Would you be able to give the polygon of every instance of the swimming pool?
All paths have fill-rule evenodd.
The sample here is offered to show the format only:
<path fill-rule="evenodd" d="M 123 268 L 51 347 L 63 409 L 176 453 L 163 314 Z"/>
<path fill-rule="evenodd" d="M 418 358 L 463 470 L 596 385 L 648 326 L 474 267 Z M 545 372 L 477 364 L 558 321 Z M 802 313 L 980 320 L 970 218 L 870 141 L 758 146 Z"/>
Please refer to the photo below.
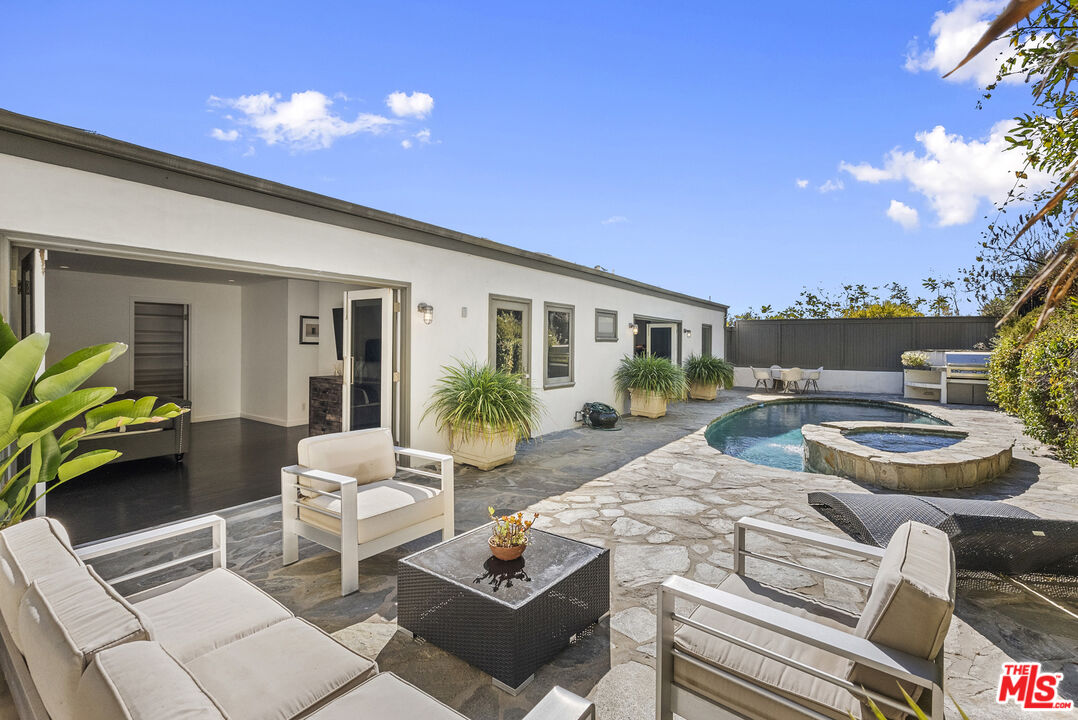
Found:
<path fill-rule="evenodd" d="M 860 420 L 943 425 L 950 424 L 929 414 L 896 404 L 875 401 L 792 399 L 763 403 L 736 410 L 715 420 L 705 431 L 705 437 L 710 445 L 726 454 L 754 463 L 782 469 L 804 471 L 802 425 L 833 421 L 851 421 Z"/>
<path fill-rule="evenodd" d="M 948 447 L 957 443 L 964 439 L 962 435 L 953 435 L 883 431 L 847 433 L 846 436 L 858 443 L 878 450 L 903 453 L 918 452 Z"/>

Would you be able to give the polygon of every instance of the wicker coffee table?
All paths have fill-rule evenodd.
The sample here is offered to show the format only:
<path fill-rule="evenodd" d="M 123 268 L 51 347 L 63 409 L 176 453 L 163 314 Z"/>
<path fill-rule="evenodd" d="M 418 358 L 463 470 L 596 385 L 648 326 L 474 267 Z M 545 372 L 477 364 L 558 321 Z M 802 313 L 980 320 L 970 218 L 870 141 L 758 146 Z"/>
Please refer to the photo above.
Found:
<path fill-rule="evenodd" d="M 492 676 L 494 686 L 516 695 L 532 680 L 535 671 L 569 645 L 573 637 L 609 613 L 609 550 L 538 530 L 531 530 L 532 541 L 522 558 L 507 563 L 491 557 L 487 543 L 492 525 L 487 524 L 398 561 L 398 625 L 464 660 Z"/>

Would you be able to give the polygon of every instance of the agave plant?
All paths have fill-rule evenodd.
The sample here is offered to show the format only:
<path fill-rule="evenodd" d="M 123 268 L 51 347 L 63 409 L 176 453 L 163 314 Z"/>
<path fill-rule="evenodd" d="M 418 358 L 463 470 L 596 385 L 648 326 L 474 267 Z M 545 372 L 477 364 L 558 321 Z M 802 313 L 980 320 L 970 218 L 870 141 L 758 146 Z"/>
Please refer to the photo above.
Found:
<path fill-rule="evenodd" d="M 160 421 L 187 412 L 170 402 L 155 407 L 156 397 L 107 402 L 116 394 L 116 387 L 79 388 L 102 366 L 123 354 L 127 348 L 126 344 L 116 342 L 88 347 L 75 352 L 38 374 L 51 338 L 47 333 L 36 333 L 18 340 L 7 323 L 0 317 L 0 485 L 0 528 L 19 522 L 34 506 L 38 499 L 65 482 L 116 459 L 122 454 L 115 450 L 99 449 L 75 455 L 82 438 L 125 426 Z M 45 493 L 35 497 L 33 488 L 44 483 Z M 75 422 L 57 438 L 58 427 Z"/>
<path fill-rule="evenodd" d="M 615 387 L 618 393 L 624 395 L 634 390 L 657 395 L 668 401 L 682 400 L 685 396 L 687 391 L 685 371 L 667 359 L 649 354 L 623 357 L 614 375 Z"/>
<path fill-rule="evenodd" d="M 456 361 L 453 365 L 443 366 L 443 375 L 436 385 L 423 417 L 433 414 L 438 430 L 448 430 L 452 435 L 465 439 L 491 436 L 501 432 L 509 432 L 519 441 L 531 436 L 537 425 L 542 406 L 531 385 L 523 375 L 508 372 L 473 362 Z"/>
<path fill-rule="evenodd" d="M 691 354 L 684 363 L 684 368 L 687 381 L 692 384 L 707 386 L 720 386 L 726 389 L 732 388 L 734 381 L 734 366 L 722 358 Z"/>

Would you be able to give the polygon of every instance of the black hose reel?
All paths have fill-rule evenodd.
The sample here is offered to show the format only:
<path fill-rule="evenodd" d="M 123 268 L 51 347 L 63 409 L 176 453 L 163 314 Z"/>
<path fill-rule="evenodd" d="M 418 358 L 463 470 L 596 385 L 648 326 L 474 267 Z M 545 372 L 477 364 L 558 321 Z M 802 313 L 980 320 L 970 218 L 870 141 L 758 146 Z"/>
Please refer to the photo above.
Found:
<path fill-rule="evenodd" d="M 594 429 L 603 430 L 621 430 L 621 428 L 615 427 L 620 417 L 619 413 L 611 406 L 598 402 L 590 402 L 584 404 L 581 410 L 575 413 L 574 420 Z"/>

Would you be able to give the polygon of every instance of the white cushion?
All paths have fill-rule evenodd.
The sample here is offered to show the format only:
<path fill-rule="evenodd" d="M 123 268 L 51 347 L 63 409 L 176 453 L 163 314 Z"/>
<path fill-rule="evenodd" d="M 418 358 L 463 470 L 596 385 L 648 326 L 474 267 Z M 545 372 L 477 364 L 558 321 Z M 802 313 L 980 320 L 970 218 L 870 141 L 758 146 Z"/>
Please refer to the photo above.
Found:
<path fill-rule="evenodd" d="M 445 514 L 440 489 L 422 486 L 397 480 L 385 480 L 360 486 L 357 493 L 358 531 L 357 543 L 363 544 L 402 529 Z M 300 498 L 299 519 L 338 535 L 340 531 L 340 520 L 309 509 L 304 506 L 314 506 L 340 513 L 342 501 L 337 497 L 319 495 L 312 498 Z"/>
<path fill-rule="evenodd" d="M 76 692 L 83 672 L 96 653 L 108 648 L 131 641 L 147 639 L 147 631 L 134 609 L 88 567 L 76 567 L 37 579 L 30 585 L 21 602 L 18 622 L 24 657 L 42 700 L 52 720 L 70 720 L 77 717 Z"/>
<path fill-rule="evenodd" d="M 183 662 L 294 616 L 287 608 L 252 584 L 226 569 L 219 568 L 198 576 L 168 592 L 135 603 L 135 608 L 150 622 L 152 639 L 158 642 L 179 661 Z"/>
<path fill-rule="evenodd" d="M 155 642 L 132 642 L 97 653 L 81 678 L 76 695 L 80 720 L 225 720 L 226 716 L 213 700 L 180 663 Z"/>
<path fill-rule="evenodd" d="M 60 570 L 76 568 L 83 564 L 72 548 L 67 534 L 62 525 L 53 519 L 41 517 L 23 521 L 0 532 L 0 613 L 17 647 L 22 647 L 17 630 L 19 606 L 24 594 L 33 580 Z"/>
<path fill-rule="evenodd" d="M 325 700 L 362 682 L 376 670 L 375 663 L 354 653 L 321 631 L 300 619 L 289 619 L 189 661 L 185 667 L 233 720 L 283 720 L 294 717 Z"/>
<path fill-rule="evenodd" d="M 464 716 L 440 702 L 426 693 L 389 672 L 382 672 L 307 717 L 307 720 L 356 720 L 360 718 L 382 719 L 386 718 L 413 718 L 417 720 L 467 720 Z"/>
<path fill-rule="evenodd" d="M 396 472 L 396 461 L 391 431 L 385 427 L 307 437 L 298 442 L 298 462 L 302 466 L 355 478 L 360 485 L 392 478 Z M 313 483 L 317 490 L 334 491 L 338 487 L 321 483 Z M 301 484 L 309 482 L 306 478 L 301 478 Z"/>

